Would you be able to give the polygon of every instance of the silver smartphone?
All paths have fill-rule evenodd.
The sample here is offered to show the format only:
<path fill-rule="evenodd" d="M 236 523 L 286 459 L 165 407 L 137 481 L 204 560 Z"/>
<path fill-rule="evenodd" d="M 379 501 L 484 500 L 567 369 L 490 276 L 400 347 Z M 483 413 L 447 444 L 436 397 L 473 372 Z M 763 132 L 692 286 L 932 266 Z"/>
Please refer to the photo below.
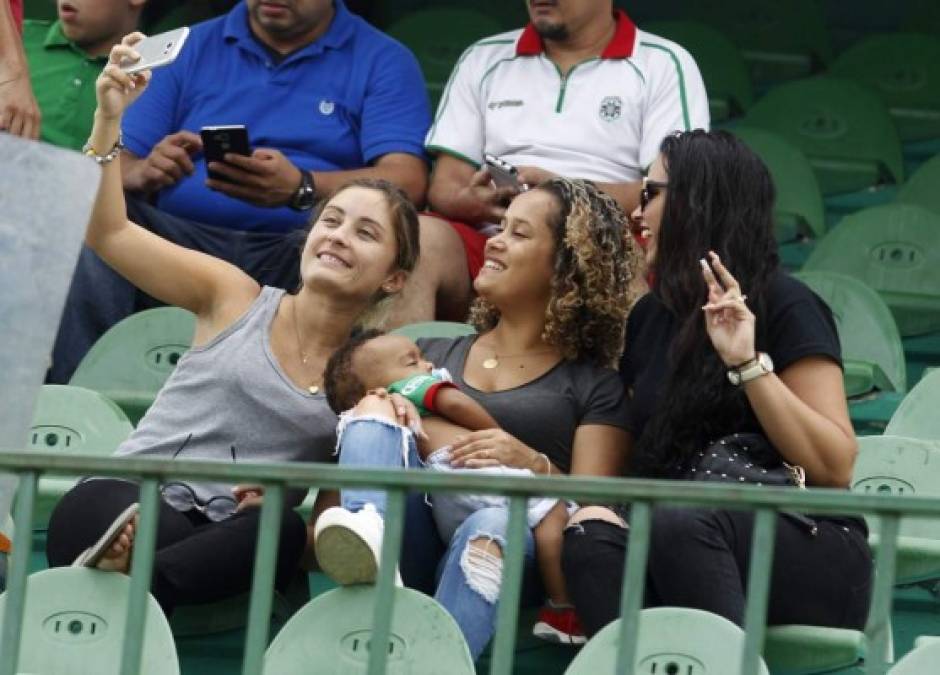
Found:
<path fill-rule="evenodd" d="M 517 168 L 498 157 L 485 153 L 484 158 L 485 164 L 495 186 L 499 188 L 509 187 L 522 192 L 525 188 L 519 181 Z"/>
<path fill-rule="evenodd" d="M 174 61 L 180 52 L 189 34 L 189 27 L 182 27 L 167 32 L 145 38 L 132 47 L 140 54 L 140 59 L 136 61 L 122 61 L 120 67 L 126 73 L 131 74 L 168 65 Z"/>

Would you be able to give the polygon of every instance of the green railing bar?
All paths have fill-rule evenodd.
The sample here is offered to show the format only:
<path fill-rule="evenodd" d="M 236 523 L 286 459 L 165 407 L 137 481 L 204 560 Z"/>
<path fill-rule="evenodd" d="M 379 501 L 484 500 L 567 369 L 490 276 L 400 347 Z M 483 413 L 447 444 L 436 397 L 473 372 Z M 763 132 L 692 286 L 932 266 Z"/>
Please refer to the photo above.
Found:
<path fill-rule="evenodd" d="M 317 486 L 325 488 L 372 487 L 440 492 L 466 492 L 502 495 L 508 494 L 563 497 L 579 502 L 644 501 L 668 502 L 672 506 L 682 505 L 727 508 L 728 502 L 743 503 L 748 508 L 768 507 L 812 513 L 872 513 L 935 517 L 940 515 L 940 497 L 851 493 L 842 489 L 815 488 L 807 490 L 749 485 L 729 486 L 699 482 L 569 476 L 557 477 L 480 476 L 406 469 L 353 469 L 320 463 L 227 463 L 189 460 L 167 460 L 28 452 L 0 453 L 0 470 L 144 477 L 163 479 L 170 476 L 194 480 L 214 480 L 238 483 L 278 482 L 291 487 Z"/>
<path fill-rule="evenodd" d="M 524 496 L 514 495 L 510 498 L 510 505 L 506 541 L 503 552 L 503 567 L 497 612 L 496 634 L 493 643 L 490 675 L 511 675 L 513 671 L 513 664 L 523 572 L 525 538 L 528 527 L 526 510 L 527 500 Z"/>
<path fill-rule="evenodd" d="M 157 482 L 153 478 L 141 481 L 138 500 L 140 508 L 131 561 L 130 583 L 120 671 L 121 675 L 138 675 L 141 671 L 142 649 L 152 576 L 157 529 L 159 496 Z"/>
<path fill-rule="evenodd" d="M 639 614 L 643 604 L 646 585 L 646 574 L 651 528 L 651 504 L 644 502 L 636 502 L 632 504 L 623 582 L 621 592 L 621 615 L 620 640 L 617 658 L 617 673 L 629 673 L 633 671 L 635 661 L 639 629 Z"/>
<path fill-rule="evenodd" d="M 261 675 L 264 663 L 264 656 L 269 636 L 269 624 L 272 607 L 277 555 L 284 500 L 284 486 L 280 484 L 264 483 L 264 497 L 259 521 L 253 578 L 252 582 L 248 625 L 246 633 L 245 653 L 243 663 L 243 675 Z"/>
<path fill-rule="evenodd" d="M 401 546 L 405 509 L 405 495 L 400 489 L 389 493 L 384 521 L 384 532 L 373 614 L 372 632 L 369 645 L 368 675 L 383 675 L 385 672 L 395 597 L 395 580 Z"/>
<path fill-rule="evenodd" d="M 869 675 L 881 675 L 887 671 L 891 657 L 890 613 L 892 608 L 893 588 L 895 580 L 897 541 L 901 519 L 894 515 L 880 517 L 879 543 L 876 559 L 876 569 L 872 599 L 868 621 L 865 631 L 868 645 L 865 672 Z"/>
<path fill-rule="evenodd" d="M 38 474 L 34 472 L 26 472 L 20 478 L 16 502 L 15 526 L 12 555 L 10 563 L 2 630 L 0 634 L 0 675 L 15 675 L 18 671 L 18 664 L 21 634 L 26 597 L 26 589 L 32 533 L 32 522 L 38 478 Z"/>
<path fill-rule="evenodd" d="M 765 637 L 769 592 L 777 522 L 777 514 L 773 509 L 763 508 L 756 511 L 754 520 L 749 567 L 744 627 L 745 631 L 745 639 L 740 672 L 742 675 L 760 672 L 759 666 Z"/>

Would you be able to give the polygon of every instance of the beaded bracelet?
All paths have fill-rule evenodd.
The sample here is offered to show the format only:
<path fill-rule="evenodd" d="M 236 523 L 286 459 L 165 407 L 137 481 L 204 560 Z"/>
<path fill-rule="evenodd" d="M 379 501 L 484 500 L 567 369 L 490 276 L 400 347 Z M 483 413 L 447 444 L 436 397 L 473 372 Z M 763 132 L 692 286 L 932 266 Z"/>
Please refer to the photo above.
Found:
<path fill-rule="evenodd" d="M 92 147 L 90 139 L 82 148 L 83 154 L 92 158 L 100 165 L 108 164 L 117 158 L 121 150 L 125 147 L 123 143 L 121 133 L 118 137 L 110 151 L 105 155 L 99 155 L 96 150 Z"/>

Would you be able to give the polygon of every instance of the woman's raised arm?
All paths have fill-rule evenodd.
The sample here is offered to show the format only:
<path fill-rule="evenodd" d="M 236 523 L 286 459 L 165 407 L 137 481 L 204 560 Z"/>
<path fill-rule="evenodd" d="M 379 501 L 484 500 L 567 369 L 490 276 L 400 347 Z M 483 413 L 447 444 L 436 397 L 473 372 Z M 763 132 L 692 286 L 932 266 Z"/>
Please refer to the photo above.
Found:
<path fill-rule="evenodd" d="M 128 220 L 122 185 L 119 158 L 102 162 L 102 178 L 86 236 L 86 242 L 104 261 L 141 290 L 168 304 L 179 306 L 194 312 L 202 319 L 211 319 L 226 302 L 233 300 L 241 305 L 257 296 L 258 286 L 255 281 L 236 267 L 218 259 L 171 243 Z M 96 83 L 98 106 L 95 112 L 93 129 L 89 140 L 90 154 L 107 158 L 118 143 L 123 112 L 145 89 L 150 77 L 149 71 L 128 76 L 118 65 L 124 58 L 133 59 L 138 56 L 132 47 L 144 37 L 138 32 L 125 37 L 121 43 L 112 49 L 108 62 Z"/>

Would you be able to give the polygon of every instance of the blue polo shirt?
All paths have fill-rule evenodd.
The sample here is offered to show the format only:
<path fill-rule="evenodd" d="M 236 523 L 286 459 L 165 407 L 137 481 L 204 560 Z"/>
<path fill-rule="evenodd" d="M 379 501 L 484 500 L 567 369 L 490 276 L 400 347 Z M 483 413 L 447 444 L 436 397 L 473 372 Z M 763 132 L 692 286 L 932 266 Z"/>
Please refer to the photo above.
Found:
<path fill-rule="evenodd" d="M 153 71 L 153 79 L 144 94 L 126 111 L 123 124 L 124 141 L 131 152 L 144 158 L 163 137 L 183 129 L 198 133 L 202 126 L 245 124 L 253 148 L 268 147 L 282 151 L 296 166 L 314 171 L 350 170 L 365 167 L 387 153 L 400 152 L 424 157 L 423 141 L 430 122 L 429 105 L 420 68 L 411 51 L 348 11 L 341 0 L 334 0 L 336 14 L 325 35 L 277 63 L 268 50 L 252 35 L 244 2 L 225 15 L 193 26 L 186 45 L 174 64 Z M 198 154 L 193 174 L 157 194 L 157 207 L 172 214 L 218 227 L 265 232 L 287 231 L 305 226 L 308 214 L 286 208 L 257 207 L 206 188 L 206 161 Z"/>

